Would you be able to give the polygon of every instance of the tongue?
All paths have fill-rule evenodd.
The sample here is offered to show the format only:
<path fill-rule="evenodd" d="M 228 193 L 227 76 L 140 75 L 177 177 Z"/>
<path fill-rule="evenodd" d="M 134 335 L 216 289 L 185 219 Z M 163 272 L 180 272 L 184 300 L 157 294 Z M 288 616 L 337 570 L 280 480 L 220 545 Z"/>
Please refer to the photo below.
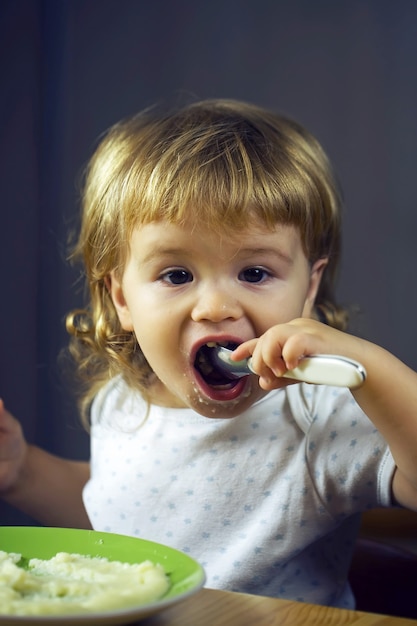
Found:
<path fill-rule="evenodd" d="M 232 388 L 236 384 L 237 380 L 236 378 L 229 378 L 219 371 L 214 370 L 207 376 L 203 375 L 204 379 L 205 379 L 206 383 L 213 387 L 218 388 L 225 388 L 223 389 Z"/>

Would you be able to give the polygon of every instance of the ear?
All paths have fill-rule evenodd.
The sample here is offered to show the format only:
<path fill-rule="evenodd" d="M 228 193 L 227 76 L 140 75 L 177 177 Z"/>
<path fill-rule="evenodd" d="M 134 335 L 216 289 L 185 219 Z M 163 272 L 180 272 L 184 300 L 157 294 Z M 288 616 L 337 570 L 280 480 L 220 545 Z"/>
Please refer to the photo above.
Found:
<path fill-rule="evenodd" d="M 104 280 L 116 310 L 122 328 L 126 331 L 133 331 L 133 326 L 129 308 L 124 296 L 122 284 L 119 278 L 118 279 L 113 271 Z"/>
<path fill-rule="evenodd" d="M 328 257 L 317 260 L 313 265 L 311 269 L 309 286 L 306 298 L 303 309 L 302 316 L 306 318 L 311 318 L 314 307 L 315 300 L 319 288 L 323 273 L 328 263 Z"/>

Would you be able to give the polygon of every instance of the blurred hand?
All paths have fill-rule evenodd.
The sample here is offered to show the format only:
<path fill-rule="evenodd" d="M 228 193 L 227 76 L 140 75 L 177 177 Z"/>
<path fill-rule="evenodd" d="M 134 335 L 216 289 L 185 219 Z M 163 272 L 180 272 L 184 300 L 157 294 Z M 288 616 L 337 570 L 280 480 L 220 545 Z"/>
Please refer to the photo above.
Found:
<path fill-rule="evenodd" d="M 26 454 L 28 448 L 20 423 L 5 409 L 3 401 L 0 399 L 0 496 L 4 494 L 14 487 L 24 466 Z"/>

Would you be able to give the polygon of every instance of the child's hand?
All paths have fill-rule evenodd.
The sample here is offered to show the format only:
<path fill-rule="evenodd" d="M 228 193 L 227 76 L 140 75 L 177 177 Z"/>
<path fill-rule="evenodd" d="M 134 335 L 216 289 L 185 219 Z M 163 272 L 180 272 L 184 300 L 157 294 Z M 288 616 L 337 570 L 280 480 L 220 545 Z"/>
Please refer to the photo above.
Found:
<path fill-rule="evenodd" d="M 18 479 L 20 472 L 23 467 L 26 455 L 27 445 L 19 422 L 5 409 L 3 401 L 0 399 L 0 495 L 5 493 L 14 486 Z"/>
<path fill-rule="evenodd" d="M 233 360 L 238 360 L 252 356 L 252 367 L 259 376 L 259 384 L 263 389 L 268 390 L 295 383 L 281 377 L 287 370 L 291 370 L 298 366 L 301 358 L 314 354 L 336 354 L 353 357 L 353 348 L 357 339 L 353 337 L 319 322 L 305 318 L 300 318 L 287 323 L 274 326 L 269 329 L 260 337 L 241 344 L 233 353 Z"/>

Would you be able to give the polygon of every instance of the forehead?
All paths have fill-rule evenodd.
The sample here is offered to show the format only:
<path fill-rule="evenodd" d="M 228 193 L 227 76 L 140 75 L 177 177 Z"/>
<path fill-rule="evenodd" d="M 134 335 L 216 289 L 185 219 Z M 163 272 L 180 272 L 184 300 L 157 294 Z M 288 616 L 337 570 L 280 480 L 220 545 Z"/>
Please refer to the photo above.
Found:
<path fill-rule="evenodd" d="M 278 224 L 274 227 L 252 224 L 235 230 L 228 228 L 223 233 L 212 229 L 201 223 L 178 224 L 160 221 L 142 225 L 133 229 L 130 244 L 130 253 L 140 257 L 173 254 L 183 252 L 198 254 L 203 252 L 228 258 L 249 253 L 264 253 L 269 252 L 278 254 L 290 261 L 299 255 L 304 255 L 299 229 L 292 225 Z"/>

